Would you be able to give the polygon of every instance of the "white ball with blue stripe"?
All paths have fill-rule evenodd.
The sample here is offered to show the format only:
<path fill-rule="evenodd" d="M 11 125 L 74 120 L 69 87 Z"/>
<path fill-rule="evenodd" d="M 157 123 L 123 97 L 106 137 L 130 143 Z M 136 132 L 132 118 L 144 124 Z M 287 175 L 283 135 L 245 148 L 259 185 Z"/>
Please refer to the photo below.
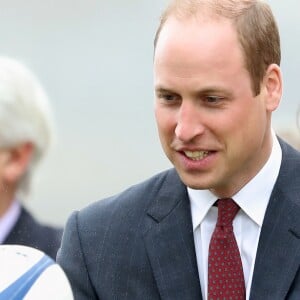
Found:
<path fill-rule="evenodd" d="M 0 300 L 69 300 L 73 300 L 73 297 L 71 288 L 67 278 L 60 266 L 48 256 L 44 253 L 34 248 L 18 245 L 0 245 Z"/>

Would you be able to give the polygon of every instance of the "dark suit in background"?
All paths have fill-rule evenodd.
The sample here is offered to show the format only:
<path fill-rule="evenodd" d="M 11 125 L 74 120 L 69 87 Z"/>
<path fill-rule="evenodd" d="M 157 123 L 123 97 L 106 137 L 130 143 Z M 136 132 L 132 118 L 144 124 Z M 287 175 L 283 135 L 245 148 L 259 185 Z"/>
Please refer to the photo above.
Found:
<path fill-rule="evenodd" d="M 15 225 L 9 234 L 4 241 L 3 244 L 16 244 L 23 245 L 35 248 L 42 251 L 54 259 L 56 258 L 56 255 L 60 245 L 62 233 L 62 228 L 54 227 L 42 224 L 35 219 L 23 206 L 21 209 L 21 213 Z"/>
<path fill-rule="evenodd" d="M 146 182 L 139 184 L 116 196 L 98 202 L 72 215 L 67 225 L 63 241 L 63 246 L 58 255 L 58 261 L 66 272 L 72 285 L 75 299 L 99 299 L 104 300 L 119 299 L 138 300 L 142 299 L 185 300 L 202 299 L 196 261 L 189 201 L 186 188 L 179 178 L 175 170 L 169 170 L 154 177 Z M 300 299 L 300 171 L 300 154 L 283 142 L 282 146 L 283 158 L 278 179 L 271 196 L 262 229 L 257 254 L 250 296 L 251 300 L 265 300 Z"/>

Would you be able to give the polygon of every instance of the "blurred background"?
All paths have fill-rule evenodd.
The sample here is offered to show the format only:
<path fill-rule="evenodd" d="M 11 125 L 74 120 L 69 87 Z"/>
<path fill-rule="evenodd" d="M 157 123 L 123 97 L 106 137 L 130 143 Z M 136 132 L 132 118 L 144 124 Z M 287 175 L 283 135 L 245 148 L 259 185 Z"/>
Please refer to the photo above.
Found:
<path fill-rule="evenodd" d="M 71 212 L 99 199 L 119 192 L 128 186 L 141 181 L 155 173 L 170 166 L 161 149 L 157 135 L 153 112 L 152 61 L 153 50 L 152 45 L 161 10 L 167 4 L 167 0 L 31 0 L 0 0 L 0 55 L 6 55 L 18 59 L 27 65 L 39 78 L 47 93 L 52 105 L 57 133 L 56 141 L 44 162 L 40 165 L 35 187 L 27 205 L 39 219 L 55 224 L 63 225 Z M 300 21 L 299 16 L 300 2 L 293 0 L 269 0 L 277 19 L 281 35 L 282 47 L 282 67 L 284 78 L 284 94 L 280 108 L 274 115 L 273 126 L 278 134 L 285 137 L 299 148 L 300 140 L 297 125 L 297 112 L 300 105 L 300 96 L 298 92 L 300 81 Z"/>

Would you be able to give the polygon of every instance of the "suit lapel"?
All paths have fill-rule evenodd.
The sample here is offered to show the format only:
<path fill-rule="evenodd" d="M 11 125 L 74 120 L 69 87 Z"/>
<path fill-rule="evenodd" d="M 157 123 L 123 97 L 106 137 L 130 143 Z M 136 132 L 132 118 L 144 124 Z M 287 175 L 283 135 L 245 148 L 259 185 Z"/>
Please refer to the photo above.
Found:
<path fill-rule="evenodd" d="M 150 228 L 145 235 L 145 243 L 156 282 L 162 299 L 171 299 L 169 300 L 183 299 L 187 300 L 192 299 L 202 299 L 194 246 L 193 234 L 189 202 L 185 186 L 183 185 L 175 172 L 169 175 L 155 200 L 154 204 L 148 209 L 148 228 Z"/>
<path fill-rule="evenodd" d="M 283 157 L 282 164 L 278 179 L 271 196 L 264 220 L 260 237 L 255 264 L 251 290 L 250 299 L 285 299 L 291 286 L 299 267 L 300 257 L 300 210 L 299 206 L 300 184 L 299 171 L 299 167 L 295 166 L 296 161 L 299 165 L 299 156 L 294 155 L 283 146 Z"/>

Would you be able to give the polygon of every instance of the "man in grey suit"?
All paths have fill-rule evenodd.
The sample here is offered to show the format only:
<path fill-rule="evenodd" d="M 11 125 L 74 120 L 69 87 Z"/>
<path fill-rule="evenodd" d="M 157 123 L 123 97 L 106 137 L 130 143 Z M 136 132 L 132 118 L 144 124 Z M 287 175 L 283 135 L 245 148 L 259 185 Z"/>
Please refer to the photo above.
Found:
<path fill-rule="evenodd" d="M 165 153 L 175 168 L 161 173 L 117 195 L 93 204 L 78 212 L 73 213 L 66 226 L 61 247 L 58 253 L 58 261 L 66 272 L 73 288 L 75 299 L 162 299 L 166 300 L 213 299 L 244 299 L 265 300 L 300 299 L 300 174 L 300 154 L 285 142 L 277 138 L 271 127 L 271 114 L 278 107 L 282 94 L 282 77 L 280 67 L 280 44 L 277 26 L 269 6 L 261 1 L 251 0 L 173 0 L 164 12 L 156 35 L 154 59 L 155 113 L 160 140 Z M 230 278 L 231 267 L 222 256 L 216 257 L 220 262 L 222 288 L 211 283 L 213 264 L 208 260 L 212 255 L 210 246 L 221 211 L 220 203 L 232 203 L 239 209 L 230 227 L 234 234 L 232 242 L 238 251 L 230 255 L 241 262 L 242 288 L 234 297 L 236 285 Z"/>
<path fill-rule="evenodd" d="M 53 133 L 50 109 L 46 94 L 39 82 L 31 71 L 22 63 L 14 59 L 6 57 L 0 57 L 0 244 L 19 244 L 36 248 L 44 252 L 55 259 L 60 244 L 62 233 L 62 228 L 42 224 L 33 217 L 25 207 L 23 201 L 30 196 L 34 172 L 38 164 L 44 157 L 49 147 Z"/>

